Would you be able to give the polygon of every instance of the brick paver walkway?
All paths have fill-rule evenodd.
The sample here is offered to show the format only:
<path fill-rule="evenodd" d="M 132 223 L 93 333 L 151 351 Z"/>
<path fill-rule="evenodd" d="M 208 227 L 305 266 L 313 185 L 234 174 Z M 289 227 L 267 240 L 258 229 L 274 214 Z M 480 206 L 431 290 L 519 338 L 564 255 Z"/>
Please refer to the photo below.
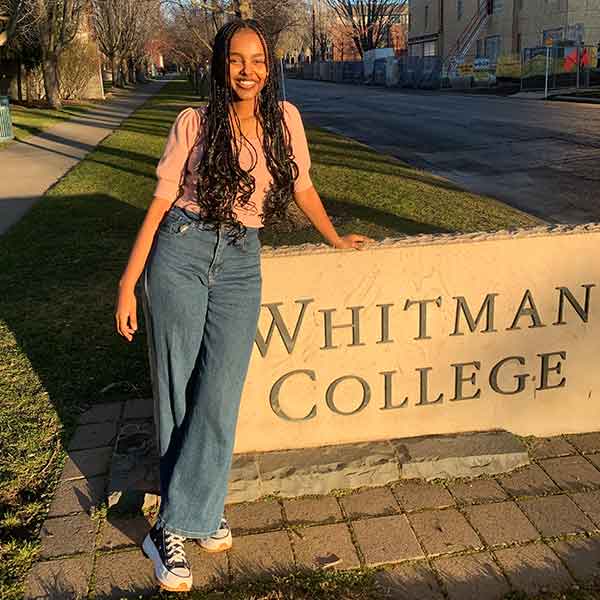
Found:
<path fill-rule="evenodd" d="M 559 590 L 600 575 L 600 432 L 528 441 L 532 464 L 509 473 L 466 480 L 426 482 L 414 479 L 342 494 L 284 499 L 272 498 L 251 503 L 231 504 L 225 508 L 235 537 L 232 551 L 218 555 L 203 554 L 192 542 L 188 543 L 196 587 L 216 586 L 298 567 L 316 568 L 333 555 L 342 560 L 336 568 L 351 569 L 363 566 L 385 566 L 377 576 L 382 597 L 421 600 L 446 598 L 460 600 L 501 598 L 514 589 L 534 594 L 544 590 Z M 144 515 L 114 516 L 93 508 L 103 501 L 112 448 L 120 419 L 133 412 L 130 406 L 119 403 L 97 406 L 85 414 L 71 444 L 70 455 L 41 534 L 41 555 L 27 578 L 26 598 L 77 596 L 120 597 L 155 591 L 151 565 L 138 548 L 152 518 Z"/>

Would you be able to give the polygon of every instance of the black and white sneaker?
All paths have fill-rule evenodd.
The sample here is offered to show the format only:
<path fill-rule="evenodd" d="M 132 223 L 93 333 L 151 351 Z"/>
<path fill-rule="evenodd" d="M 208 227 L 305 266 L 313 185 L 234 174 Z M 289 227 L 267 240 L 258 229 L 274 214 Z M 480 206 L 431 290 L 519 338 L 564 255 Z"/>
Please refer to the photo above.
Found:
<path fill-rule="evenodd" d="M 223 517 L 222 517 L 219 530 L 209 537 L 197 539 L 196 541 L 201 548 L 207 552 L 216 553 L 229 550 L 232 546 L 232 535 L 227 520 Z"/>
<path fill-rule="evenodd" d="M 192 584 L 192 573 L 186 556 L 184 547 L 185 537 L 174 534 L 155 524 L 144 539 L 142 549 L 145 556 L 154 562 L 155 574 L 159 584 L 163 589 L 173 592 L 186 592 L 191 590 Z"/>

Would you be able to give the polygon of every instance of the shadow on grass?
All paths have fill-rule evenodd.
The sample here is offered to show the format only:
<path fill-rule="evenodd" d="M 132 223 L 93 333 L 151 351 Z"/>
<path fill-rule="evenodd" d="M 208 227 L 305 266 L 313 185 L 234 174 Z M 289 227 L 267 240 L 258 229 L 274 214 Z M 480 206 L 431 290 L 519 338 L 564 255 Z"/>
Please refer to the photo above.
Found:
<path fill-rule="evenodd" d="M 102 394 L 101 390 L 112 382 L 127 382 L 127 390 L 117 389 L 116 395 L 147 397 L 151 394 L 147 369 L 143 327 L 130 345 L 118 336 L 114 324 L 114 304 L 118 279 L 126 262 L 130 244 L 143 217 L 143 211 L 105 195 L 91 195 L 74 197 L 49 197 L 34 205 L 29 214 L 0 237 L 0 287 L 3 291 L 0 300 L 0 342 L 5 360 L 9 360 L 16 377 L 0 389 L 0 448 L 12 448 L 10 453 L 3 450 L 0 462 L 4 480 L 12 485 L 0 487 L 0 539 L 26 539 L 35 535 L 37 520 L 13 530 L 3 518 L 17 512 L 45 490 L 49 482 L 41 474 L 46 463 L 52 464 L 57 437 L 67 447 L 78 415 L 85 407 L 99 401 L 111 399 L 111 393 Z"/>
<path fill-rule="evenodd" d="M 417 222 L 371 206 L 362 205 L 333 198 L 326 196 L 322 196 L 323 201 L 326 206 L 328 213 L 332 216 L 337 216 L 343 219 L 351 220 L 356 219 L 367 222 L 373 223 L 395 235 L 407 235 L 425 233 L 449 233 L 452 231 L 438 226 Z"/>

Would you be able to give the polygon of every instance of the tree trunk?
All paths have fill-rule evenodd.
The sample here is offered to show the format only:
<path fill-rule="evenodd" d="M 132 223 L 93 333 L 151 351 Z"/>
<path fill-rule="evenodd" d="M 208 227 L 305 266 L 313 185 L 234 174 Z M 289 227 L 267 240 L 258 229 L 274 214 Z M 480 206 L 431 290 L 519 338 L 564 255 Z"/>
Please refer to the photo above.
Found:
<path fill-rule="evenodd" d="M 22 64 L 20 59 L 18 59 L 17 74 L 17 93 L 19 102 L 23 103 L 22 75 Z"/>
<path fill-rule="evenodd" d="M 138 63 L 135 67 L 135 81 L 139 83 L 144 83 L 146 80 L 146 71 L 144 63 Z"/>
<path fill-rule="evenodd" d="M 137 80 L 136 79 L 136 72 L 134 62 L 132 58 L 129 58 L 127 62 L 128 62 L 128 67 L 129 79 L 130 83 L 135 84 Z"/>
<path fill-rule="evenodd" d="M 113 87 L 117 87 L 118 85 L 118 62 L 117 57 L 114 55 L 110 57 L 111 68 L 112 78 L 112 83 Z"/>
<path fill-rule="evenodd" d="M 127 61 L 126 59 L 122 59 L 120 67 L 121 72 L 121 76 L 123 83 L 123 87 L 125 87 L 130 83 L 129 78 L 129 72 L 128 68 Z"/>
<path fill-rule="evenodd" d="M 58 68 L 58 56 L 55 54 L 49 54 L 42 60 L 42 66 L 46 96 L 49 106 L 54 109 L 60 110 L 62 106 L 59 89 Z"/>

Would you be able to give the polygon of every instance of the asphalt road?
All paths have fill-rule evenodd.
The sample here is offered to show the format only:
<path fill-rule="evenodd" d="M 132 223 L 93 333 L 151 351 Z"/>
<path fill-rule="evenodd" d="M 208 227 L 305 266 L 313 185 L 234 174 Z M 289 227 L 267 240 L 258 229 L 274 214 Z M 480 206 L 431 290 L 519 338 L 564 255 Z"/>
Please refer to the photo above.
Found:
<path fill-rule="evenodd" d="M 287 98 L 298 106 L 305 122 L 327 128 L 362 142 L 420 168 L 445 177 L 469 190 L 491 196 L 552 223 L 571 223 L 600 222 L 600 105 L 549 101 L 511 97 L 479 96 L 449 92 L 423 92 L 287 79 Z"/>

